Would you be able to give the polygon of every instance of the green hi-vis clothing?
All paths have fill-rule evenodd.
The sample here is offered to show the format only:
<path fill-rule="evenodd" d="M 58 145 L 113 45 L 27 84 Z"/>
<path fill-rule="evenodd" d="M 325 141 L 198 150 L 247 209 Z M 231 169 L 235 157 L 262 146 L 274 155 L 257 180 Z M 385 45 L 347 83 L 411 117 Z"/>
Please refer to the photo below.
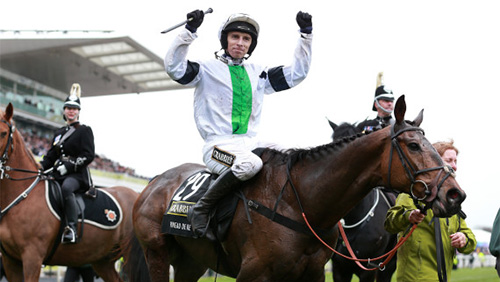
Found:
<path fill-rule="evenodd" d="M 230 71 L 233 91 L 232 119 L 233 134 L 245 134 L 248 129 L 248 125 L 250 117 L 252 110 L 252 90 L 249 78 L 247 72 L 243 66 L 228 66 Z"/>
<path fill-rule="evenodd" d="M 435 235 L 432 210 L 428 210 L 427 215 L 404 244 L 398 249 L 397 256 L 397 272 L 396 274 L 398 282 L 430 282 L 438 281 L 437 265 Z M 467 226 L 465 221 L 457 215 L 447 218 L 440 218 L 441 236 L 446 264 L 446 269 L 448 280 L 452 282 L 451 276 L 451 272 L 455 255 L 457 250 L 461 253 L 468 254 L 474 251 L 476 247 L 476 239 L 473 233 Z M 410 224 L 409 219 L 410 212 L 416 208 L 411 197 L 407 194 L 403 193 L 398 196 L 395 205 L 388 211 L 385 222 L 385 229 L 392 234 L 398 233 L 399 239 L 407 229 Z M 450 235 L 459 231 L 463 232 L 468 239 L 466 246 L 459 249 L 452 248 Z"/>

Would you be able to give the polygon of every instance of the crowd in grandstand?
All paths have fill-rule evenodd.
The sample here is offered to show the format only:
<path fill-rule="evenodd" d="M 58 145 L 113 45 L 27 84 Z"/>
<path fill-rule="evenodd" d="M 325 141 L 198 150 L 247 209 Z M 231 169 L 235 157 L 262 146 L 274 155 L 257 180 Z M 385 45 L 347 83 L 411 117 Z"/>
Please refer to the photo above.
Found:
<path fill-rule="evenodd" d="M 101 155 L 97 154 L 96 155 L 93 162 L 88 167 L 103 171 L 119 173 L 127 174 L 131 176 L 139 177 L 143 178 L 142 176 L 136 175 L 135 170 L 129 167 L 122 166 L 117 162 L 109 159 Z M 38 135 L 30 130 L 20 130 L 25 142 L 34 155 L 41 157 L 46 154 L 50 147 L 50 139 Z"/>

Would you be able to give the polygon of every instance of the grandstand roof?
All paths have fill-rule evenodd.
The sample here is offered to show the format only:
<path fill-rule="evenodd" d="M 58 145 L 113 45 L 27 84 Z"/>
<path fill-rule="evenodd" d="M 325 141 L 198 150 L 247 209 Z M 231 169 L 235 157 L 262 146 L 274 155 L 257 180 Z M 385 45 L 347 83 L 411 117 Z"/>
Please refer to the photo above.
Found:
<path fill-rule="evenodd" d="M 117 36 L 111 31 L 67 31 L 63 30 L 45 31 L 32 31 L 0 30 L 0 68 L 21 75 L 67 94 L 73 83 L 77 82 L 84 86 L 82 94 L 83 97 L 116 94 L 137 93 L 177 89 L 181 86 L 169 78 L 163 67 L 163 59 L 159 57 L 128 36 Z"/>

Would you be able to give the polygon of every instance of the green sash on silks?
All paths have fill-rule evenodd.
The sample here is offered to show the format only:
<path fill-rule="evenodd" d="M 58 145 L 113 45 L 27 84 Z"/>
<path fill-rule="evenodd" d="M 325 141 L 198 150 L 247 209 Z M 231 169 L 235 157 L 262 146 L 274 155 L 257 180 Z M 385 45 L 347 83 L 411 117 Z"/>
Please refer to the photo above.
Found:
<path fill-rule="evenodd" d="M 250 81 L 247 72 L 243 66 L 229 66 L 231 76 L 233 92 L 232 119 L 232 124 L 233 134 L 243 134 L 247 133 L 249 121 L 252 110 L 252 89 Z"/>

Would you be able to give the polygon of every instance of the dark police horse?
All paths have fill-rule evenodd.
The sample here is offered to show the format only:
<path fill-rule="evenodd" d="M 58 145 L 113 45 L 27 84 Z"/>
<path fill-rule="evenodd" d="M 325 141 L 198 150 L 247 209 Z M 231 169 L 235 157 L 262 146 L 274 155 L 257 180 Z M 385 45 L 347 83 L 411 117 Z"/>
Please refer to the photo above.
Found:
<path fill-rule="evenodd" d="M 395 194 L 386 190 L 382 187 L 378 187 L 374 189 L 357 204 L 348 214 L 343 217 L 343 226 L 345 231 L 350 245 L 355 253 L 357 258 L 376 258 L 390 251 L 395 245 L 397 241 L 397 236 L 389 233 L 384 229 L 384 222 L 387 211 L 394 203 L 396 196 Z M 384 270 L 375 270 L 377 271 L 364 270 L 353 261 L 336 254 L 332 256 L 332 266 L 333 280 L 337 282 L 351 281 L 353 274 L 356 274 L 361 282 L 384 281 L 389 282 L 396 268 L 396 256 L 386 265 Z M 357 135 L 361 130 L 354 125 L 349 123 L 343 123 L 338 125 L 330 121 L 329 122 L 334 132 L 332 136 L 333 141 Z M 336 247 L 337 251 L 348 256 L 349 254 L 344 241 L 339 237 Z M 373 268 L 377 265 L 363 263 L 366 268 Z M 377 264 L 383 261 L 373 261 Z"/>

